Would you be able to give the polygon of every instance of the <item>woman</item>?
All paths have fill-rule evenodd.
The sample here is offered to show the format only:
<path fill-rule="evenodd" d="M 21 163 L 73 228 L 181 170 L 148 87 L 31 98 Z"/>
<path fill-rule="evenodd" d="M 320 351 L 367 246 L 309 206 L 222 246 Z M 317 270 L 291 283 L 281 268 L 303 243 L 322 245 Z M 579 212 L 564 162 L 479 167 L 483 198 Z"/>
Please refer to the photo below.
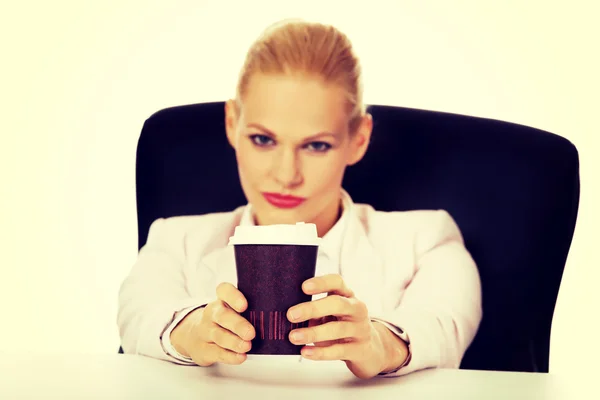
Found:
<path fill-rule="evenodd" d="M 303 346 L 301 356 L 315 360 L 343 360 L 355 376 L 368 379 L 377 375 L 396 376 L 431 367 L 457 368 L 481 321 L 481 292 L 478 271 L 452 218 L 444 211 L 380 212 L 367 205 L 355 204 L 341 187 L 345 167 L 359 162 L 367 150 L 372 128 L 372 119 L 363 106 L 360 65 L 346 36 L 331 26 L 289 20 L 271 27 L 252 45 L 239 77 L 236 98 L 226 102 L 226 135 L 236 154 L 241 184 L 249 204 L 231 212 L 156 220 L 151 226 L 147 242 L 120 290 L 118 322 L 124 351 L 185 364 L 207 366 L 217 362 L 236 364 L 244 362 L 255 332 L 250 323 L 239 314 L 247 308 L 246 298 L 234 287 L 237 281 L 233 253 L 226 243 L 237 225 L 295 223 L 301 221 L 315 224 L 322 241 L 319 251 L 316 277 L 305 282 L 302 289 L 313 297 L 313 301 L 292 307 L 287 316 L 291 322 L 311 321 L 309 327 L 291 331 L 290 341 Z"/>

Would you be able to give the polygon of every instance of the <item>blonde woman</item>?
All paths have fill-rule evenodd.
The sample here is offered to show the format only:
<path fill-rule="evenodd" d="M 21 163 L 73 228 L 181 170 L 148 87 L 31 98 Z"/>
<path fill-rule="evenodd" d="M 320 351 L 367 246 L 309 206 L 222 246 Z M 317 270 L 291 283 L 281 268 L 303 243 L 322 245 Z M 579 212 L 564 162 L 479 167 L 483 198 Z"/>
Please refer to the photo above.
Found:
<path fill-rule="evenodd" d="M 189 365 L 209 366 L 217 362 L 237 365 L 245 361 L 255 332 L 251 324 L 240 315 L 248 306 L 245 298 L 238 290 L 233 251 L 226 243 L 237 225 L 262 225 L 303 222 L 314 223 L 322 240 L 318 256 L 316 277 L 305 282 L 302 288 L 313 300 L 290 308 L 286 317 L 293 322 L 311 321 L 309 327 L 291 331 L 290 341 L 303 346 L 301 356 L 314 360 L 342 360 L 357 378 L 402 375 L 425 368 L 458 368 L 465 352 L 475 335 L 482 317 L 480 281 L 476 265 L 465 247 L 459 228 L 446 211 L 380 212 L 365 204 L 355 204 L 341 186 L 346 167 L 360 161 L 368 148 L 373 122 L 363 103 L 360 64 L 347 37 L 332 26 L 301 21 L 284 21 L 268 28 L 251 47 L 240 73 L 235 98 L 225 102 L 226 135 L 236 154 L 240 179 L 248 204 L 230 212 L 160 219 L 152 223 L 147 242 L 120 290 L 118 322 L 124 351 Z"/>

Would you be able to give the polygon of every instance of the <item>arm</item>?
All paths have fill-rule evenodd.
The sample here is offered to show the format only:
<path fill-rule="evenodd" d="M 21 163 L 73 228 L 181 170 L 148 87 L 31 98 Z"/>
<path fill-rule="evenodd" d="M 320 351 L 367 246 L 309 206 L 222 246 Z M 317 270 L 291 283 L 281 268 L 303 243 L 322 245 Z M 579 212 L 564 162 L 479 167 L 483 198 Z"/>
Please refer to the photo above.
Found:
<path fill-rule="evenodd" d="M 439 210 L 430 225 L 419 233 L 415 242 L 416 271 L 411 282 L 405 291 L 399 306 L 391 312 L 372 319 L 384 321 L 399 328 L 407 334 L 410 345 L 411 358 L 407 365 L 388 376 L 403 375 L 421 369 L 438 367 L 451 368 L 458 368 L 465 352 L 475 335 L 482 317 L 481 300 L 481 286 L 477 266 L 464 246 L 462 236 L 456 224 L 447 212 Z M 392 371 L 402 364 L 401 357 L 394 358 L 393 354 L 402 352 L 405 344 L 400 341 L 393 342 L 389 337 L 392 330 L 387 331 L 388 344 L 397 350 L 390 354 L 388 371 Z"/>
<path fill-rule="evenodd" d="M 141 249 L 136 262 L 120 288 L 118 315 L 117 321 L 124 352 L 138 354 L 174 362 L 187 363 L 187 359 L 178 355 L 170 345 L 169 335 L 172 330 L 188 313 L 213 299 L 192 298 L 186 290 L 184 267 L 185 263 L 185 255 L 183 251 L 183 235 L 170 227 L 169 220 L 157 219 L 150 228 L 147 244 Z"/>

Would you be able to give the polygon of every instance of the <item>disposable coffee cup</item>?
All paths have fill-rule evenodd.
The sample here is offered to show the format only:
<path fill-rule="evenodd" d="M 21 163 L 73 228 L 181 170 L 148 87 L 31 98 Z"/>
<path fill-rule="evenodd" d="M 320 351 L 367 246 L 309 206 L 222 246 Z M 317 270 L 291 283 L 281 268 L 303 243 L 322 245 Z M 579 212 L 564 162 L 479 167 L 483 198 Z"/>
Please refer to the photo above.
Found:
<path fill-rule="evenodd" d="M 287 319 L 287 312 L 290 307 L 311 300 L 313 296 L 304 294 L 301 283 L 315 276 L 315 272 L 319 241 L 315 224 L 298 223 L 294 225 L 238 226 L 228 244 L 234 246 L 234 250 L 237 273 L 238 288 L 247 299 L 248 309 L 241 314 L 255 327 L 256 335 L 252 342 L 252 347 L 248 354 L 259 355 L 299 355 L 302 346 L 292 344 L 289 339 L 290 330 L 308 326 L 308 322 L 292 323 Z"/>

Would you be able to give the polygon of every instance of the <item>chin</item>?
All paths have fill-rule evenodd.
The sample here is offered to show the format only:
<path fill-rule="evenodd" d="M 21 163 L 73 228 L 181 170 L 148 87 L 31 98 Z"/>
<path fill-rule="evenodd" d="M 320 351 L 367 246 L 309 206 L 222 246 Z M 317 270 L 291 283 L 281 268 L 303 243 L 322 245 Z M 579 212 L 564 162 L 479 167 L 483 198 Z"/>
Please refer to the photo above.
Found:
<path fill-rule="evenodd" d="M 295 224 L 298 222 L 305 222 L 301 215 L 289 210 L 282 210 L 276 209 L 274 210 L 269 210 L 264 213 L 266 221 L 270 224 Z"/>
<path fill-rule="evenodd" d="M 283 224 L 295 224 L 298 222 L 304 222 L 308 223 L 306 213 L 301 212 L 301 207 L 290 209 L 278 208 L 272 205 L 267 202 L 263 203 L 261 201 L 260 207 L 254 205 L 254 211 L 264 225 Z"/>

